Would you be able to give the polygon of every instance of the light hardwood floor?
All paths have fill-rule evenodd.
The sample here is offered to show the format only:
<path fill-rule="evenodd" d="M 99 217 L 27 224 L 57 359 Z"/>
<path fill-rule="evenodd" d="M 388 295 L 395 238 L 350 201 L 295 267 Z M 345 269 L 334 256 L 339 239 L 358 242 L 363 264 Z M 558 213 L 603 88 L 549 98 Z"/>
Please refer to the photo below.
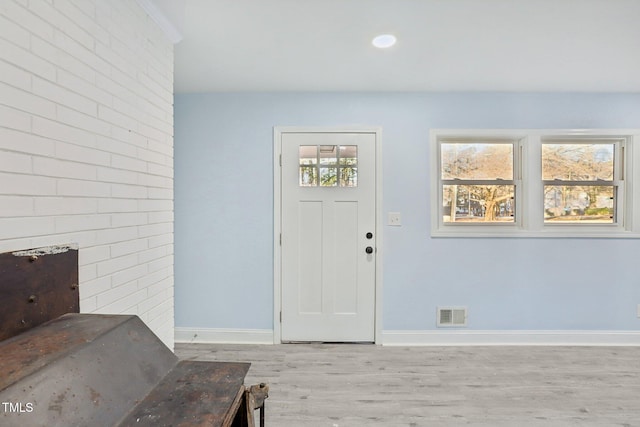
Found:
<path fill-rule="evenodd" d="M 236 345 L 176 344 L 176 354 L 183 359 L 251 362 L 252 366 L 246 380 L 246 384 L 269 382 L 271 390 L 266 406 L 266 419 L 268 427 L 445 426 L 640 426 L 640 347 L 384 347 L 360 344 L 290 344 L 270 346 Z"/>

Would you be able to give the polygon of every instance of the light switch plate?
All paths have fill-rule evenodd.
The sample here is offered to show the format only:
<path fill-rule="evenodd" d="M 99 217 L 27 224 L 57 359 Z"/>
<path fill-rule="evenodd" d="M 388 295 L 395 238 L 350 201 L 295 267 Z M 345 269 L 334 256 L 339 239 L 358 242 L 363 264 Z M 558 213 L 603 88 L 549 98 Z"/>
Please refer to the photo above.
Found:
<path fill-rule="evenodd" d="M 391 226 L 401 226 L 401 214 L 398 212 L 389 212 L 388 215 L 388 225 Z"/>

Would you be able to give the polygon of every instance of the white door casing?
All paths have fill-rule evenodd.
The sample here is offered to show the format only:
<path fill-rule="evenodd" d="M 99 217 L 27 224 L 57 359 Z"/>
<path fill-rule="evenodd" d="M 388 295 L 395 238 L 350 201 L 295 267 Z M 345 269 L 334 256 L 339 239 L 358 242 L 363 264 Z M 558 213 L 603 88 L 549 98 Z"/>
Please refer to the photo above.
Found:
<path fill-rule="evenodd" d="M 381 231 L 378 223 L 380 202 L 379 181 L 379 161 L 380 129 L 326 129 L 276 128 L 274 134 L 276 168 L 274 184 L 275 194 L 275 228 L 274 308 L 274 341 L 370 342 L 378 340 L 380 328 L 380 283 Z M 309 181 L 308 176 L 302 177 L 301 156 L 308 157 L 317 147 L 318 161 L 312 153 L 316 176 Z M 325 154 L 332 150 L 357 159 L 356 167 L 338 166 L 355 159 L 334 160 L 341 154 Z M 322 180 L 332 175 L 326 171 L 333 169 L 333 175 L 357 175 L 357 182 L 335 179 Z M 324 157 L 334 157 L 333 161 L 338 167 L 323 168 Z"/>

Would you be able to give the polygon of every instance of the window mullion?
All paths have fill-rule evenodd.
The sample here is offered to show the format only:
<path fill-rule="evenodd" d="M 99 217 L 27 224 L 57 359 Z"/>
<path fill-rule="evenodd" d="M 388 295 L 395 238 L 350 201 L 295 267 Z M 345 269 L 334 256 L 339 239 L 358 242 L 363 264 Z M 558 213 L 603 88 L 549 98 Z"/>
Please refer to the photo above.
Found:
<path fill-rule="evenodd" d="M 619 181 L 603 180 L 548 180 L 543 180 L 542 183 L 547 186 L 615 186 L 619 185 Z"/>
<path fill-rule="evenodd" d="M 455 179 L 453 180 L 441 180 L 442 185 L 461 185 L 478 186 L 482 186 L 495 185 L 493 186 L 502 185 L 516 185 L 516 181 L 512 180 L 471 180 Z"/>

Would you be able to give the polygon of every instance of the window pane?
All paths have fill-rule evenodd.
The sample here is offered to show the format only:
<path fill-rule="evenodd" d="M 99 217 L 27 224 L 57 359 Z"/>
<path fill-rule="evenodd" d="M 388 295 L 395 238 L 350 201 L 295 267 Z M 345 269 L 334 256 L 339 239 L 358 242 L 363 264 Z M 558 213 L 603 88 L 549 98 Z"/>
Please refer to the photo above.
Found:
<path fill-rule="evenodd" d="M 578 222 L 583 223 L 587 222 L 594 223 L 614 223 L 614 210 L 615 202 L 613 186 L 555 186 L 544 186 L 544 218 L 545 222 L 561 222 L 565 223 Z"/>
<path fill-rule="evenodd" d="M 512 180 L 514 176 L 513 169 L 513 144 L 479 143 L 444 143 L 440 145 L 441 151 L 441 161 L 442 179 L 462 179 L 493 180 L 497 179 Z"/>
<path fill-rule="evenodd" d="M 340 165 L 357 165 L 357 146 L 351 145 L 349 146 L 340 146 Z"/>
<path fill-rule="evenodd" d="M 358 182 L 357 179 L 357 145 L 351 145 L 339 146 L 333 145 L 315 145 L 311 146 L 300 146 L 299 151 L 299 186 L 312 187 L 318 186 L 331 187 L 337 186 L 344 187 L 357 187 Z"/>
<path fill-rule="evenodd" d="M 337 167 L 320 167 L 320 185 L 325 187 L 329 186 L 337 186 Z"/>
<path fill-rule="evenodd" d="M 318 146 L 300 146 L 299 151 L 299 161 L 300 165 L 308 165 L 317 164 L 317 152 Z"/>
<path fill-rule="evenodd" d="M 337 146 L 333 145 L 320 145 L 320 165 L 337 165 L 337 154 L 338 156 Z"/>
<path fill-rule="evenodd" d="M 307 187 L 312 186 L 317 186 L 318 184 L 317 162 L 318 154 L 318 147 L 315 145 L 311 146 L 299 146 L 299 162 L 300 166 L 299 171 L 299 185 Z"/>
<path fill-rule="evenodd" d="M 341 167 L 340 172 L 340 187 L 357 187 L 357 167 L 346 166 L 348 167 Z"/>
<path fill-rule="evenodd" d="M 443 222 L 491 222 L 510 223 L 514 222 L 515 212 L 514 193 L 515 187 L 511 185 L 485 185 L 481 186 L 463 185 L 443 185 Z"/>
<path fill-rule="evenodd" d="M 299 185 L 307 187 L 308 186 L 318 186 L 317 173 L 317 166 L 300 166 L 299 181 Z"/>
<path fill-rule="evenodd" d="M 563 144 L 542 144 L 542 170 L 543 180 L 569 180 L 578 181 L 613 180 L 614 174 L 614 144 Z"/>

